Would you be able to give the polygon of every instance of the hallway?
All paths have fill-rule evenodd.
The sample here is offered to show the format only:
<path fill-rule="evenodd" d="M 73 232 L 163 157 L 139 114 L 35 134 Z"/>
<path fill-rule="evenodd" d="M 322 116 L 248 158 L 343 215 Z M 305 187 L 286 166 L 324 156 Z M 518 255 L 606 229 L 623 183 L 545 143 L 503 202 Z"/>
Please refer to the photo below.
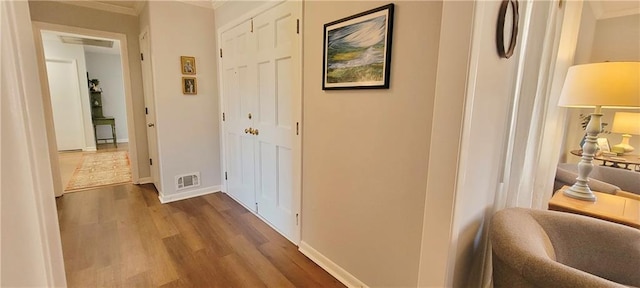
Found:
<path fill-rule="evenodd" d="M 343 287 L 343 285 L 299 252 L 296 247 L 226 195 L 218 193 L 166 204 L 160 204 L 154 186 L 126 184 L 64 195 L 56 200 L 61 232 L 66 274 L 69 287 L 102 287 L 109 286 L 148 287 L 211 287 L 215 286 L 236 287 Z"/>

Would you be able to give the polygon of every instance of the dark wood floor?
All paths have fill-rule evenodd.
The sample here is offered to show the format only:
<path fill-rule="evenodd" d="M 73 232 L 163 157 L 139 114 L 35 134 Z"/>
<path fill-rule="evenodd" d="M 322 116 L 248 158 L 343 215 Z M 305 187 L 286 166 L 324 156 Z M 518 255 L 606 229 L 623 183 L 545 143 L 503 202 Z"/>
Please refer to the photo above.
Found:
<path fill-rule="evenodd" d="M 217 193 L 167 204 L 160 204 L 155 190 L 152 185 L 128 185 L 124 185 L 66 194 L 57 201 L 68 287 L 210 287 L 214 286 L 239 287 L 344 287 L 341 283 L 299 252 L 296 247 L 225 194 Z"/>

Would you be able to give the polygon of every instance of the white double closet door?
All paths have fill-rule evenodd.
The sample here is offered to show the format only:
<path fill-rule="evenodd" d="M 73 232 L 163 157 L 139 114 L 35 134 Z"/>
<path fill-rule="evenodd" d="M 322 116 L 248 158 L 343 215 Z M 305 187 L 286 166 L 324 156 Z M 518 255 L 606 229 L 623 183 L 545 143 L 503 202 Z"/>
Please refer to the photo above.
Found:
<path fill-rule="evenodd" d="M 299 123 L 301 116 L 301 86 L 299 17 L 301 1 L 289 1 L 282 3 L 235 27 L 221 33 L 222 67 L 223 134 L 227 193 L 239 202 L 262 218 L 287 238 L 295 243 L 299 242 L 300 181 L 301 151 L 300 146 Z"/>

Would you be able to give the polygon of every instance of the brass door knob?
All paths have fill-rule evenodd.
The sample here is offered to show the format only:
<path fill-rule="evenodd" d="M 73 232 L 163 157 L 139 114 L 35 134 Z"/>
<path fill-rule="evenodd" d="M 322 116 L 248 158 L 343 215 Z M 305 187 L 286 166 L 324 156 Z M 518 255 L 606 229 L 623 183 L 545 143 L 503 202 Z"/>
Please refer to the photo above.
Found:
<path fill-rule="evenodd" d="M 259 133 L 258 129 L 254 129 L 254 134 L 252 135 L 259 135 Z"/>
<path fill-rule="evenodd" d="M 247 134 L 250 133 L 251 129 L 249 128 L 247 128 L 243 131 Z"/>

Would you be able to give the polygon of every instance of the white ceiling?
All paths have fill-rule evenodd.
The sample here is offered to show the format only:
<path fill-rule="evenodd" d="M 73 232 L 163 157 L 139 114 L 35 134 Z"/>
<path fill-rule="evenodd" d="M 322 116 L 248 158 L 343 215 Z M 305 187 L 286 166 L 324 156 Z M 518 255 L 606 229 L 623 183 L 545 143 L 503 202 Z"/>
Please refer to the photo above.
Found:
<path fill-rule="evenodd" d="M 67 36 L 90 39 L 108 40 L 114 42 L 113 47 L 109 48 L 96 46 L 87 45 L 83 45 L 85 52 L 90 53 L 107 54 L 116 55 L 120 55 L 120 41 L 118 40 L 103 38 L 93 37 L 75 34 L 69 33 L 58 32 L 50 31 L 42 31 L 42 38 L 46 46 L 46 42 L 54 42 L 63 43 L 58 36 L 60 35 Z M 70 45 L 80 45 L 78 44 L 67 44 Z"/>
<path fill-rule="evenodd" d="M 624 16 L 632 15 L 636 14 L 640 14 L 640 1 L 635 0 L 631 1 L 629 0 L 621 1 L 605 0 L 601 0 L 593 1 L 589 0 L 588 2 L 591 6 L 595 16 L 598 19 L 605 19 Z"/>

